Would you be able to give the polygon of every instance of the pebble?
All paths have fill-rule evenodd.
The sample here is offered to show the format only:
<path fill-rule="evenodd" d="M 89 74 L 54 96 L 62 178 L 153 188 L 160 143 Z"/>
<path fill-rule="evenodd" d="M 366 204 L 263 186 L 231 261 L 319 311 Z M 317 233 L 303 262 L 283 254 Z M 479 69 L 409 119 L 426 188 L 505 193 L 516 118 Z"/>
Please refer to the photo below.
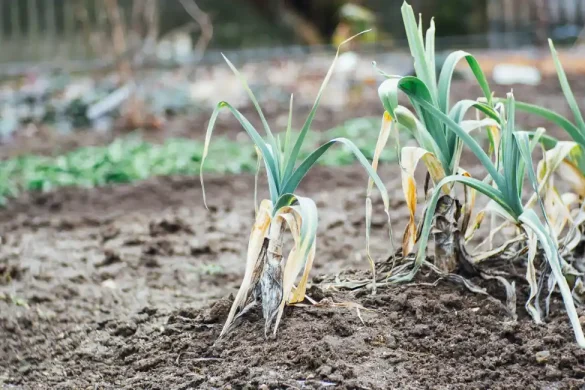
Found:
<path fill-rule="evenodd" d="M 327 365 L 323 365 L 317 370 L 318 374 L 324 377 L 325 377 L 329 376 L 332 372 L 333 371 L 332 367 Z"/>
<path fill-rule="evenodd" d="M 535 356 L 537 362 L 540 363 L 545 363 L 549 360 L 550 356 L 550 352 L 548 350 L 544 350 L 544 351 L 537 352 Z"/>
<path fill-rule="evenodd" d="M 117 287 L 117 286 L 114 280 L 110 279 L 103 281 L 102 283 L 102 287 L 112 289 L 116 289 Z"/>
<path fill-rule="evenodd" d="M 546 365 L 545 375 L 546 379 L 551 380 L 555 380 L 559 379 L 563 376 L 561 371 L 555 367 L 550 365 Z"/>
<path fill-rule="evenodd" d="M 419 324 L 415 325 L 415 326 L 412 331 L 412 334 L 416 336 L 421 337 L 427 336 L 430 332 L 430 329 L 428 325 Z"/>

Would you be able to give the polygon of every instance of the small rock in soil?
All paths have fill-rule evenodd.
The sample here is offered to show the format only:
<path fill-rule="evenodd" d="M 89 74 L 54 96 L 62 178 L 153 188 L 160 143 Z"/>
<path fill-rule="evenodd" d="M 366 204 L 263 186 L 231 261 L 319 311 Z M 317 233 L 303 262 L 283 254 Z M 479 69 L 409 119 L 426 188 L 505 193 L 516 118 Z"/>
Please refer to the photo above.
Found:
<path fill-rule="evenodd" d="M 578 367 L 574 367 L 573 370 L 573 376 L 576 378 L 582 379 L 585 378 L 585 369 Z"/>
<path fill-rule="evenodd" d="M 50 302 L 54 299 L 53 298 L 48 292 L 36 292 L 31 295 L 28 299 L 30 303 L 43 303 Z"/>
<path fill-rule="evenodd" d="M 232 305 L 232 301 L 227 299 L 221 299 L 216 302 L 208 309 L 204 310 L 202 314 L 202 322 L 208 324 L 217 322 L 226 318 Z"/>
<path fill-rule="evenodd" d="M 329 376 L 333 371 L 332 367 L 328 365 L 322 365 L 317 371 L 317 372 L 320 376 L 325 377 Z"/>
<path fill-rule="evenodd" d="M 395 337 L 391 335 L 388 335 L 386 338 L 386 344 L 388 348 L 392 348 L 393 349 L 397 347 L 397 341 Z"/>
<path fill-rule="evenodd" d="M 416 336 L 420 337 L 424 337 L 429 335 L 430 333 L 430 329 L 428 325 L 420 324 L 416 324 L 418 325 L 415 325 L 411 333 Z"/>
<path fill-rule="evenodd" d="M 551 365 L 547 365 L 545 371 L 545 373 L 546 379 L 551 380 L 556 380 L 562 378 L 563 375 L 561 371 L 555 367 Z"/>
<path fill-rule="evenodd" d="M 320 287 L 316 285 L 312 285 L 307 289 L 306 294 L 314 300 L 318 302 L 326 298 L 331 297 L 332 293 L 328 291 L 326 292 Z"/>
<path fill-rule="evenodd" d="M 537 362 L 543 364 L 541 363 L 545 363 L 549 360 L 550 356 L 550 352 L 547 350 L 543 351 L 541 351 L 536 353 L 535 357 Z"/>
<path fill-rule="evenodd" d="M 462 303 L 462 299 L 459 295 L 451 293 L 446 293 L 448 294 L 441 294 L 439 298 L 440 302 L 445 306 L 448 308 L 451 308 L 459 310 L 463 307 Z"/>
<path fill-rule="evenodd" d="M 101 287 L 112 289 L 116 289 L 117 287 L 117 285 L 114 280 L 110 279 L 106 279 L 108 280 L 104 280 L 101 285 L 103 286 Z"/>

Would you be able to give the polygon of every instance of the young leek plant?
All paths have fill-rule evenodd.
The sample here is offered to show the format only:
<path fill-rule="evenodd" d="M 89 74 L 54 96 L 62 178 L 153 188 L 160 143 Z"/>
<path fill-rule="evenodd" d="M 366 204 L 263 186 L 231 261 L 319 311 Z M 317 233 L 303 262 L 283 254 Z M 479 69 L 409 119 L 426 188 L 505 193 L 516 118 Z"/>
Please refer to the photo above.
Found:
<path fill-rule="evenodd" d="M 443 185 L 459 182 L 490 198 L 494 205 L 492 209 L 524 231 L 528 239 L 527 279 L 530 286 L 530 295 L 525 307 L 537 324 L 542 321 L 542 314 L 538 302 L 539 291 L 534 262 L 538 244 L 542 247 L 551 270 L 553 283 L 548 285 L 552 292 L 557 285 L 562 296 L 578 345 L 585 348 L 585 339 L 575 307 L 571 290 L 563 273 L 566 262 L 559 253 L 558 246 L 543 205 L 539 202 L 545 218 L 544 225 L 540 220 L 534 210 L 523 208 L 521 196 L 526 172 L 534 191 L 538 193 L 538 182 L 533 168 L 531 153 L 542 133 L 532 135 L 527 132 L 515 131 L 515 103 L 513 95 L 509 93 L 506 103 L 506 110 L 500 117 L 502 132 L 499 153 L 499 164 L 494 164 L 476 141 L 467 134 L 466 130 L 424 98 L 416 97 L 415 99 L 427 113 L 443 123 L 452 131 L 461 137 L 466 146 L 474 153 L 489 173 L 493 181 L 493 186 L 483 181 L 462 175 L 451 175 L 444 178 L 438 183 L 429 201 L 419 242 L 419 249 L 412 272 L 416 272 L 425 259 L 426 247 L 432 224 L 433 214 L 441 195 L 441 189 Z"/>
<path fill-rule="evenodd" d="M 413 175 L 420 160 L 424 163 L 435 186 L 445 177 L 462 172 L 459 163 L 462 150 L 462 143 L 460 137 L 449 129 L 445 124 L 426 110 L 414 99 L 410 98 L 416 114 L 398 104 L 398 95 L 400 90 L 409 89 L 466 130 L 466 134 L 476 129 L 487 126 L 497 126 L 496 115 L 492 106 L 492 95 L 485 76 L 478 63 L 472 55 L 463 51 L 453 52 L 446 58 L 437 81 L 435 62 L 435 28 L 433 19 L 426 33 L 426 42 L 423 36 L 421 19 L 417 25 L 412 7 L 405 2 L 402 7 L 402 14 L 411 53 L 413 57 L 416 76 L 401 77 L 385 75 L 388 79 L 379 87 L 379 95 L 386 112 L 400 129 L 410 132 L 417 143 L 418 147 L 403 147 L 399 153 L 402 170 L 402 186 L 411 216 L 403 237 L 402 250 L 404 257 L 412 252 L 416 241 L 417 231 L 415 219 L 417 186 Z M 457 265 L 456 256 L 458 244 L 454 238 L 458 225 L 460 206 L 451 182 L 441 187 L 445 196 L 441 198 L 439 207 L 435 216 L 435 232 L 436 264 L 443 272 L 453 272 Z M 465 58 L 482 91 L 487 103 L 470 100 L 459 101 L 454 105 L 450 106 L 450 90 L 454 72 L 458 63 Z M 465 115 L 473 107 L 488 114 L 488 118 L 483 120 L 464 120 Z M 464 207 L 465 214 L 471 213 L 474 196 L 469 196 Z M 389 137 L 381 133 L 380 139 Z"/>
<path fill-rule="evenodd" d="M 553 42 L 549 39 L 549 46 L 562 90 L 572 113 L 574 122 L 546 108 L 522 102 L 517 102 L 517 108 L 525 112 L 539 116 L 555 124 L 564 130 L 575 142 L 560 141 L 550 137 L 541 137 L 541 144 L 545 150 L 544 157 L 538 164 L 537 175 L 540 182 L 539 193 L 543 195 L 546 212 L 550 216 L 554 235 L 559 238 L 563 253 L 571 253 L 577 246 L 582 239 L 583 224 L 585 223 L 585 161 L 585 122 Z M 573 293 L 576 299 L 582 303 L 585 302 L 585 292 L 583 280 L 583 274 L 585 270 L 585 264 L 582 259 L 575 259 L 572 265 L 564 268 L 565 277 L 574 281 Z M 574 192 L 560 194 L 553 184 L 552 177 L 556 172 L 564 182 L 571 186 Z M 573 205 L 577 205 L 578 211 L 576 215 L 571 213 Z M 569 226 L 562 239 L 560 237 L 566 226 Z M 535 203 L 534 195 L 528 203 Z"/>
<path fill-rule="evenodd" d="M 295 140 L 291 140 L 292 97 L 288 124 L 283 141 L 272 133 L 258 102 L 245 80 L 229 60 L 225 59 L 230 68 L 240 79 L 259 115 L 265 132 L 265 139 L 238 110 L 226 102 L 220 102 L 212 114 L 207 130 L 201 168 L 207 155 L 210 139 L 220 110 L 227 109 L 233 114 L 253 141 L 266 168 L 270 198 L 262 201 L 256 212 L 256 220 L 251 232 L 248 246 L 245 275 L 220 336 L 226 334 L 238 318 L 251 308 L 260 303 L 265 321 L 265 336 L 271 328 L 276 333 L 286 303 L 296 303 L 304 300 L 307 281 L 315 255 L 318 216 L 316 204 L 312 199 L 298 195 L 296 191 L 301 181 L 327 150 L 335 144 L 342 144 L 355 155 L 381 193 L 387 215 L 389 202 L 386 188 L 364 155 L 350 140 L 343 138 L 332 139 L 313 151 L 301 163 L 297 161 L 301 147 L 309 131 L 323 92 L 331 76 L 339 53 L 339 49 L 334 60 L 325 77 L 309 115 Z M 284 257 L 282 251 L 284 235 L 287 226 L 294 240 L 294 245 L 288 256 Z M 303 272 L 300 282 L 295 287 L 295 281 L 302 270 Z M 201 183 L 203 188 L 203 178 L 201 170 Z"/>
<path fill-rule="evenodd" d="M 522 102 L 517 102 L 517 108 L 522 111 L 539 116 L 555 124 L 564 130 L 574 141 L 580 147 L 571 147 L 564 143 L 564 146 L 558 147 L 559 141 L 550 137 L 543 137 L 542 143 L 545 148 L 551 150 L 555 149 L 555 152 L 549 154 L 551 159 L 554 156 L 561 161 L 557 171 L 562 178 L 573 187 L 574 191 L 581 197 L 585 197 L 585 122 L 562 65 L 552 40 L 549 40 L 549 45 L 561 87 L 574 118 L 574 123 L 562 116 L 554 112 L 543 107 Z"/>

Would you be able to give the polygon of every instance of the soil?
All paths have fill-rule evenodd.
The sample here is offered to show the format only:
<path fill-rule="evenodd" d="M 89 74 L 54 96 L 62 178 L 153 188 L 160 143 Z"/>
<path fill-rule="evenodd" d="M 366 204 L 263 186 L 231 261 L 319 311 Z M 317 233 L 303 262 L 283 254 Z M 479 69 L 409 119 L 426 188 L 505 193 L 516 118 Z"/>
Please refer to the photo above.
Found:
<path fill-rule="evenodd" d="M 198 178 L 173 177 L 152 179 L 136 184 L 94 189 L 66 189 L 44 194 L 28 194 L 12 202 L 0 214 L 0 387 L 22 389 L 238 389 L 242 388 L 437 389 L 577 389 L 585 387 L 585 352 L 577 347 L 559 297 L 554 297 L 552 314 L 544 325 L 535 325 L 523 308 L 526 286 L 518 281 L 518 321 L 512 321 L 499 304 L 447 282 L 422 274 L 410 285 L 379 286 L 376 296 L 365 290 L 345 291 L 326 287 L 334 274 L 354 281 L 368 278 L 364 234 L 364 204 L 366 176 L 360 167 L 318 168 L 308 175 L 299 192 L 314 198 L 320 211 L 318 253 L 312 275 L 328 275 L 314 277 L 309 293 L 320 305 L 288 307 L 276 339 L 265 339 L 260 313 L 250 313 L 238 328 L 221 340 L 217 340 L 242 276 L 247 239 L 253 219 L 253 176 L 207 176 L 206 185 L 209 210 L 204 207 Z M 396 235 L 408 220 L 396 166 L 387 166 L 380 171 L 390 191 L 392 217 Z M 376 197 L 373 225 L 372 253 L 382 262 L 391 251 L 387 240 L 386 218 Z M 498 298 L 502 298 L 501 286 L 484 284 Z M 532 90 L 518 89 L 517 97 Z"/>
<path fill-rule="evenodd" d="M 47 194 L 31 194 L 16 201 L 0 215 L 3 245 L 0 251 L 0 336 L 0 383 L 18 388 L 106 389 L 321 388 L 399 389 L 482 389 L 577 388 L 585 384 L 585 353 L 576 346 L 565 314 L 558 301 L 548 324 L 537 326 L 526 316 L 519 298 L 520 320 L 512 323 L 499 305 L 445 282 L 433 287 L 423 278 L 408 286 L 380 287 L 375 297 L 365 291 L 322 290 L 316 277 L 309 295 L 323 303 L 321 307 L 288 307 L 276 340 L 265 340 L 259 313 L 252 313 L 237 330 L 221 340 L 217 339 L 242 274 L 247 235 L 252 219 L 252 176 L 208 177 L 209 212 L 201 204 L 201 192 L 196 178 L 161 178 L 137 184 L 90 190 L 70 189 Z M 368 278 L 364 254 L 363 187 L 365 177 L 357 166 L 340 169 L 320 168 L 310 174 L 300 191 L 312 194 L 320 209 L 319 249 L 313 274 L 330 274 L 351 267 L 350 280 Z M 385 247 L 385 216 L 374 217 L 374 253 L 382 260 L 390 249 Z M 393 223 L 402 226 L 408 215 L 399 193 L 393 193 Z M 326 302 L 362 304 L 361 321 L 355 309 L 334 307 Z M 396 177 L 397 170 L 387 167 L 382 177 Z"/>

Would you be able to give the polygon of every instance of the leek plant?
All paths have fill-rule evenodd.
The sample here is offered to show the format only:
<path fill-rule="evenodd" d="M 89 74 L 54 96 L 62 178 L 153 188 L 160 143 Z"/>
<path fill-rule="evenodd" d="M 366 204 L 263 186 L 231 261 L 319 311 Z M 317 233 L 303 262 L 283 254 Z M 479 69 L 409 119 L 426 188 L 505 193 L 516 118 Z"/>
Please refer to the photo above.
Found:
<path fill-rule="evenodd" d="M 283 137 L 272 132 L 255 97 L 245 80 L 228 59 L 224 57 L 228 65 L 241 81 L 260 117 L 265 133 L 264 138 L 241 113 L 227 102 L 220 102 L 212 114 L 207 130 L 201 167 L 201 183 L 203 187 L 203 164 L 207 155 L 211 136 L 220 111 L 226 109 L 233 114 L 250 137 L 258 151 L 259 161 L 263 161 L 267 175 L 270 199 L 262 200 L 256 211 L 256 219 L 249 238 L 245 274 L 220 336 L 226 334 L 243 314 L 256 305 L 261 304 L 265 325 L 265 336 L 271 328 L 276 335 L 285 304 L 304 301 L 307 281 L 315 255 L 318 216 L 315 202 L 310 198 L 298 195 L 296 191 L 299 183 L 329 148 L 336 144 L 342 144 L 355 155 L 381 193 L 387 215 L 389 204 L 386 188 L 368 161 L 354 143 L 345 138 L 336 138 L 324 143 L 299 163 L 298 159 L 301 148 L 309 131 L 323 92 L 332 74 L 339 50 L 321 86 L 311 111 L 295 140 L 291 139 L 292 103 L 291 97 L 288 125 Z M 294 240 L 294 245 L 287 257 L 282 254 L 284 236 L 287 226 Z M 295 287 L 295 282 L 302 270 L 302 277 Z"/>
<path fill-rule="evenodd" d="M 538 178 L 541 183 L 539 191 L 544 197 L 546 214 L 550 217 L 554 236 L 559 238 L 563 252 L 569 254 L 574 250 L 582 239 L 585 216 L 585 203 L 583 199 L 585 195 L 585 122 L 564 70 L 553 42 L 549 39 L 549 46 L 561 87 L 573 116 L 573 122 L 557 113 L 540 106 L 522 102 L 517 103 L 518 109 L 541 117 L 561 127 L 575 142 L 559 141 L 551 137 L 542 137 L 541 144 L 545 150 L 544 157 L 538 165 L 537 172 Z M 573 294 L 580 304 L 585 302 L 585 291 L 584 284 L 585 263 L 582 258 L 575 258 L 571 264 L 566 266 L 563 270 L 566 277 L 573 282 Z M 553 183 L 552 177 L 556 172 L 574 191 L 561 194 Z M 572 206 L 581 204 L 576 216 L 572 211 Z M 567 230 L 561 241 L 560 237 L 564 230 Z"/>
<path fill-rule="evenodd" d="M 487 126 L 497 126 L 492 104 L 492 95 L 485 76 L 475 58 L 467 52 L 461 51 L 453 52 L 446 58 L 437 81 L 435 53 L 435 28 L 433 19 L 424 39 L 421 20 L 417 23 L 412 7 L 405 2 L 402 7 L 402 14 L 411 53 L 413 57 L 416 76 L 405 77 L 385 75 L 388 79 L 379 87 L 379 94 L 386 112 L 393 120 L 397 128 L 410 132 L 419 146 L 402 148 L 399 154 L 402 171 L 402 187 L 410 214 L 410 220 L 403 235 L 402 252 L 405 257 L 414 249 L 417 233 L 415 218 L 417 185 L 414 176 L 415 169 L 422 159 L 432 180 L 436 186 L 444 177 L 465 172 L 458 166 L 462 150 L 461 138 L 408 94 L 415 113 L 397 103 L 400 90 L 413 90 L 427 102 L 466 130 L 466 134 L 476 129 Z M 456 256 L 459 250 L 459 241 L 455 237 L 459 229 L 460 203 L 454 191 L 453 183 L 449 182 L 441 187 L 444 195 L 440 200 L 440 205 L 435 216 L 435 263 L 443 272 L 453 272 L 457 265 Z M 486 103 L 470 100 L 460 101 L 451 106 L 450 101 L 450 90 L 454 72 L 458 63 L 465 59 L 483 92 Z M 490 115 L 485 120 L 466 120 L 465 116 L 473 107 Z M 471 195 L 464 206 L 467 220 L 472 208 L 473 196 Z M 383 144 L 389 138 L 387 134 L 380 133 L 380 139 Z M 396 138 L 397 149 L 400 147 Z"/>
<path fill-rule="evenodd" d="M 538 194 L 538 181 L 532 165 L 532 152 L 543 132 L 532 133 L 515 131 L 515 101 L 513 95 L 509 94 L 504 107 L 499 114 L 499 123 L 502 130 L 502 134 L 497 153 L 499 158 L 496 163 L 492 162 L 477 142 L 470 136 L 464 128 L 434 106 L 430 100 L 415 89 L 410 89 L 406 92 L 427 113 L 443 123 L 452 131 L 460 137 L 468 148 L 477 157 L 488 172 L 493 184 L 467 176 L 459 175 L 446 176 L 437 185 L 429 201 L 419 241 L 419 248 L 415 261 L 415 267 L 409 272 L 414 273 L 424 262 L 427 243 L 431 230 L 433 214 L 441 195 L 441 188 L 445 185 L 458 182 L 474 189 L 491 200 L 493 210 L 525 232 L 528 241 L 527 280 L 530 286 L 530 295 L 525 307 L 536 323 L 542 322 L 542 314 L 539 304 L 539 290 L 534 262 L 538 244 L 543 250 L 547 261 L 552 271 L 549 286 L 551 292 L 558 286 L 578 344 L 585 348 L 585 340 L 570 288 L 562 269 L 568 264 L 559 253 L 558 244 L 553 233 L 542 202 L 539 202 L 545 218 L 544 225 L 540 220 L 534 210 L 523 207 L 521 198 L 526 173 L 534 191 Z"/>
<path fill-rule="evenodd" d="M 574 118 L 574 123 L 568 119 L 554 112 L 543 107 L 522 102 L 517 103 L 518 109 L 525 112 L 539 116 L 555 124 L 564 130 L 573 140 L 577 145 L 565 142 L 561 142 L 551 137 L 543 137 L 542 142 L 543 146 L 550 151 L 548 158 L 552 161 L 558 161 L 558 167 L 549 165 L 549 171 L 556 170 L 562 178 L 572 186 L 574 190 L 579 196 L 585 197 L 585 121 L 573 93 L 553 42 L 549 39 L 549 45 L 561 87 Z"/>

